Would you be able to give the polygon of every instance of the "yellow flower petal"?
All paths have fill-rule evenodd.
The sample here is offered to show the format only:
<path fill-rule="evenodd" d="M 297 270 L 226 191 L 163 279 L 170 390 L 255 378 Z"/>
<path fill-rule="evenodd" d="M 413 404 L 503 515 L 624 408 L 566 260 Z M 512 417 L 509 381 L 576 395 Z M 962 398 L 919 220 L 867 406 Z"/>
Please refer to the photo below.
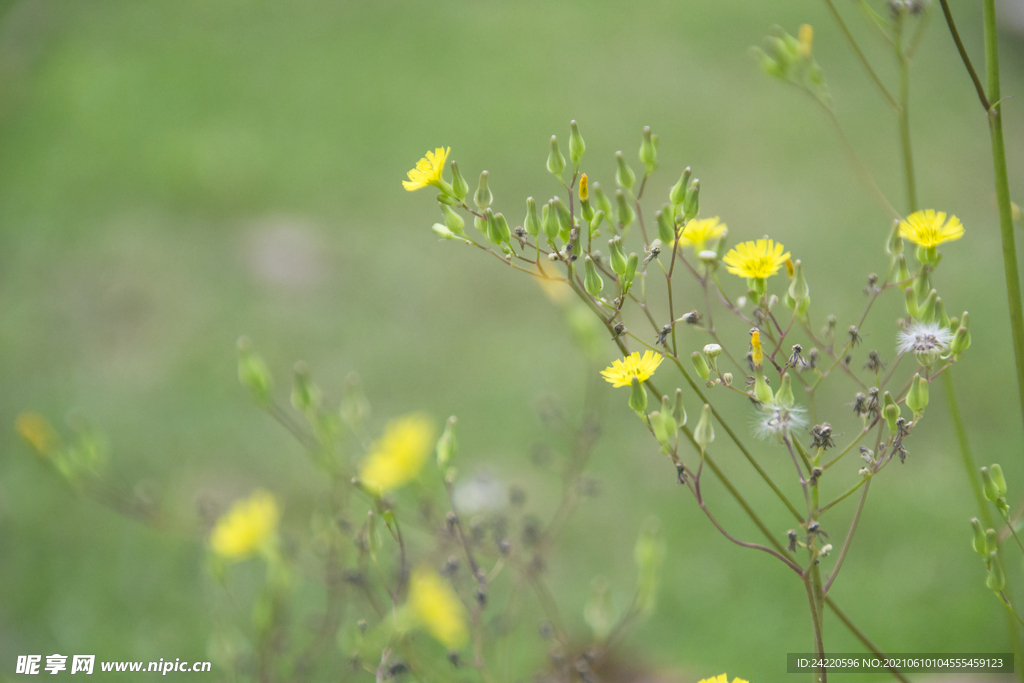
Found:
<path fill-rule="evenodd" d="M 361 464 L 359 478 L 365 486 L 379 495 L 402 486 L 415 478 L 419 473 L 428 456 L 433 445 L 434 429 L 428 418 L 418 413 L 389 421 L 381 438 L 373 444 L 368 455 Z"/>
<path fill-rule="evenodd" d="M 769 239 L 759 239 L 738 244 L 726 254 L 722 260 L 730 273 L 749 278 L 766 278 L 776 274 L 790 256 L 789 252 L 784 252 L 784 246 Z"/>
<path fill-rule="evenodd" d="M 648 350 L 642 355 L 637 351 L 622 359 L 615 359 L 610 366 L 601 372 L 602 376 L 615 387 L 630 386 L 634 377 L 642 383 L 652 376 L 665 357 Z"/>
<path fill-rule="evenodd" d="M 213 551 L 226 559 L 235 560 L 244 559 L 253 555 L 275 538 L 279 519 L 279 509 L 275 499 L 270 493 L 264 490 L 257 490 L 247 499 L 236 501 L 228 511 L 216 523 L 210 537 L 210 544 Z"/>
<path fill-rule="evenodd" d="M 719 216 L 705 219 L 692 219 L 678 230 L 680 245 L 693 245 L 698 252 L 704 249 L 707 242 L 718 238 L 727 233 L 727 225 L 720 222 Z"/>
<path fill-rule="evenodd" d="M 403 187 L 408 191 L 413 191 L 431 185 L 440 186 L 445 162 L 451 148 L 438 147 L 433 151 L 427 151 L 424 157 L 417 162 L 416 167 L 407 173 L 409 180 L 403 182 Z"/>
<path fill-rule="evenodd" d="M 956 216 L 950 216 L 947 222 L 947 213 L 930 210 L 917 211 L 909 215 L 900 224 L 900 236 L 914 243 L 926 248 L 935 247 L 944 242 L 957 240 L 963 236 L 964 230 L 962 223 Z"/>
<path fill-rule="evenodd" d="M 409 585 L 409 603 L 416 620 L 437 640 L 451 650 L 455 650 L 462 646 L 468 638 L 467 620 L 464 606 L 450 586 L 435 572 L 421 566 L 411 573 Z"/>

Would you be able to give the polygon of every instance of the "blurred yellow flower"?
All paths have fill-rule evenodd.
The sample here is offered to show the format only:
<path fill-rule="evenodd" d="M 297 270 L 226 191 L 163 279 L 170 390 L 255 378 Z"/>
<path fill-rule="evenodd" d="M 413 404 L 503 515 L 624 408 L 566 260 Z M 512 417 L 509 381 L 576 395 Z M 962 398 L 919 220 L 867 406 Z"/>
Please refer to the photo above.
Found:
<path fill-rule="evenodd" d="M 468 638 L 467 622 L 465 608 L 451 587 L 443 581 L 437 573 L 421 566 L 412 572 L 409 585 L 409 602 L 416 620 L 437 640 L 451 650 L 458 649 Z"/>
<path fill-rule="evenodd" d="M 643 356 L 637 351 L 622 359 L 617 359 L 613 361 L 611 366 L 601 372 L 602 376 L 615 387 L 630 386 L 634 377 L 642 383 L 652 376 L 665 357 L 648 350 L 644 352 Z"/>
<path fill-rule="evenodd" d="M 810 56 L 812 49 L 814 31 L 812 26 L 808 24 L 802 24 L 799 28 L 798 32 L 799 48 L 800 55 L 805 58 Z"/>
<path fill-rule="evenodd" d="M 784 253 L 784 246 L 769 239 L 759 239 L 738 244 L 726 254 L 723 260 L 729 272 L 733 274 L 749 278 L 766 278 L 774 275 L 790 256 L 788 252 Z"/>
<path fill-rule="evenodd" d="M 700 681 L 699 683 L 728 683 L 727 675 L 723 673 L 721 675 Z M 734 678 L 732 683 L 748 683 L 750 682 L 745 680 L 737 678 Z"/>
<path fill-rule="evenodd" d="M 210 546 L 216 554 L 230 560 L 241 560 L 249 557 L 266 547 L 275 539 L 280 515 L 277 503 L 273 495 L 263 489 L 254 491 L 247 499 L 237 500 L 231 507 L 216 523 L 210 536 Z"/>
<path fill-rule="evenodd" d="M 704 250 L 706 242 L 718 238 L 727 233 L 727 226 L 717 217 L 702 219 L 692 219 L 679 229 L 679 245 L 693 245 L 697 252 Z"/>
<path fill-rule="evenodd" d="M 914 243 L 926 248 L 935 247 L 944 242 L 956 240 L 963 236 L 964 231 L 961 221 L 955 216 L 950 216 L 948 222 L 946 220 L 947 214 L 943 212 L 937 212 L 932 210 L 917 211 L 909 215 L 900 224 L 900 236 Z"/>
<path fill-rule="evenodd" d="M 433 446 L 434 430 L 428 418 L 418 413 L 391 420 L 386 427 L 383 436 L 372 445 L 369 455 L 362 461 L 359 478 L 365 487 L 379 495 L 402 486 L 417 476 Z"/>
<path fill-rule="evenodd" d="M 59 443 L 59 439 L 45 418 L 35 413 L 22 413 L 17 416 L 15 423 L 16 430 L 40 456 L 46 456 Z"/>
<path fill-rule="evenodd" d="M 416 167 L 407 173 L 409 180 L 403 182 L 404 188 L 408 191 L 414 191 L 430 185 L 441 186 L 443 169 L 447 157 L 450 151 L 450 147 L 446 148 L 437 147 L 433 152 L 427 151 L 424 157 L 417 162 Z"/>

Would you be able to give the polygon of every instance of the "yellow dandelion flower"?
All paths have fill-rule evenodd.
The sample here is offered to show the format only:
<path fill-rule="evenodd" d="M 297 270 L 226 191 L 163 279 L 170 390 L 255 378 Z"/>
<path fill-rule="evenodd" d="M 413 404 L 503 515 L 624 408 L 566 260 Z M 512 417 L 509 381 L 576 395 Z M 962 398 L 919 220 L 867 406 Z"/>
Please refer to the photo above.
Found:
<path fill-rule="evenodd" d="M 22 413 L 17 416 L 15 423 L 16 430 L 40 456 L 47 456 L 59 443 L 59 438 L 45 418 L 35 413 Z"/>
<path fill-rule="evenodd" d="M 364 486 L 380 495 L 388 491 L 401 487 L 416 477 L 424 464 L 433 446 L 434 430 L 428 418 L 419 414 L 413 414 L 392 420 L 387 424 L 383 436 L 372 445 L 369 455 L 362 461 L 359 478 Z"/>
<path fill-rule="evenodd" d="M 733 274 L 749 278 L 758 278 L 763 279 L 775 274 L 790 256 L 788 252 L 784 252 L 784 246 L 769 239 L 759 239 L 738 244 L 726 254 L 723 260 L 729 272 Z"/>
<path fill-rule="evenodd" d="M 617 359 L 613 361 L 611 366 L 602 371 L 601 375 L 615 387 L 630 386 L 634 378 L 642 383 L 652 376 L 665 357 L 648 350 L 642 355 L 637 351 L 622 359 Z"/>
<path fill-rule="evenodd" d="M 947 214 L 943 212 L 937 212 L 932 210 L 917 211 L 909 215 L 900 224 L 900 236 L 925 248 L 936 247 L 943 242 L 956 240 L 962 237 L 964 232 L 963 225 L 956 216 L 950 216 L 948 222 L 946 220 Z"/>
<path fill-rule="evenodd" d="M 698 683 L 728 683 L 727 675 L 723 673 L 718 676 L 702 680 Z M 748 683 L 750 682 L 745 680 L 737 678 L 734 678 L 732 683 Z"/>
<path fill-rule="evenodd" d="M 246 499 L 236 501 L 231 507 L 216 523 L 210 537 L 210 546 L 217 555 L 230 560 L 240 560 L 250 557 L 267 546 L 275 539 L 280 515 L 277 503 L 273 495 L 264 490 L 256 490 Z"/>
<path fill-rule="evenodd" d="M 693 245 L 697 252 L 704 250 L 706 242 L 721 237 L 727 233 L 727 225 L 720 222 L 719 216 L 705 219 L 692 219 L 678 230 L 679 238 L 679 244 L 683 246 Z"/>
<path fill-rule="evenodd" d="M 581 201 L 588 201 L 589 197 L 588 178 L 587 174 L 583 173 L 580 179 L 579 188 L 579 194 Z"/>
<path fill-rule="evenodd" d="M 446 148 L 438 147 L 433 152 L 427 151 L 424 157 L 417 162 L 416 167 L 407 173 L 409 180 L 403 182 L 404 188 L 408 191 L 414 191 L 430 185 L 441 187 L 443 170 L 446 159 L 450 151 L 450 147 Z"/>
<path fill-rule="evenodd" d="M 763 351 L 760 340 L 760 335 L 759 330 L 755 329 L 751 332 L 752 362 L 755 367 L 759 367 L 763 365 Z"/>
<path fill-rule="evenodd" d="M 416 619 L 434 638 L 451 650 L 456 650 L 464 644 L 468 637 L 467 619 L 464 606 L 450 586 L 444 582 L 438 574 L 432 570 L 420 566 L 411 573 L 409 585 L 409 604 Z"/>

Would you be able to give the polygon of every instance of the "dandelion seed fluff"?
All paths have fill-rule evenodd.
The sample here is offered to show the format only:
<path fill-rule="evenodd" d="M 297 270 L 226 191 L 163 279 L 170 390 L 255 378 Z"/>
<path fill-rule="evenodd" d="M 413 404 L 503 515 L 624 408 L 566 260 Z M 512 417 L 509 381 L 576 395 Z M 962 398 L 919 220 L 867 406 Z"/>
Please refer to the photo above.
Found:
<path fill-rule="evenodd" d="M 936 323 L 929 323 L 914 321 L 897 335 L 897 350 L 899 354 L 913 352 L 922 366 L 930 366 L 942 355 L 948 352 L 953 335 L 948 328 Z"/>

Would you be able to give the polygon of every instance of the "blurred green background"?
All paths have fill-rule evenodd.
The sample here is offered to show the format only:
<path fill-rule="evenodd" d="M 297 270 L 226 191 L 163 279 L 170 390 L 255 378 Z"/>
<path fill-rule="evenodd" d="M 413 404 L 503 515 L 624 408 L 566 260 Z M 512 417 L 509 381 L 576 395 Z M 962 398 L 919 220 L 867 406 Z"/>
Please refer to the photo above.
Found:
<path fill-rule="evenodd" d="M 849 136 L 895 207 L 906 209 L 895 118 L 858 63 L 823 2 L 480 2 L 156 0 L 145 2 L 0 1 L 0 425 L 0 623 L 0 676 L 12 676 L 16 654 L 95 653 L 101 659 L 204 658 L 212 622 L 197 504 L 208 496 L 222 502 L 264 485 L 288 500 L 309 498 L 322 486 L 295 441 L 252 405 L 236 377 L 234 340 L 248 333 L 278 377 L 283 401 L 292 362 L 305 358 L 319 384 L 336 398 L 349 371 L 362 374 L 378 426 L 389 416 L 412 410 L 460 417 L 463 473 L 486 468 L 502 480 L 526 484 L 536 511 L 550 510 L 559 484 L 531 463 L 529 452 L 542 433 L 536 405 L 555 399 L 574 415 L 589 366 L 538 286 L 484 254 L 435 239 L 433 191 L 406 194 L 399 183 L 427 148 L 448 144 L 468 178 L 488 168 L 498 208 L 519 222 L 526 196 L 548 197 L 559 190 L 544 168 L 549 135 L 567 139 L 569 119 L 577 119 L 589 147 L 583 164 L 593 179 L 612 188 L 616 149 L 634 163 L 644 124 L 660 135 L 660 169 L 648 188 L 651 215 L 686 164 L 702 179 L 701 214 L 722 216 L 734 241 L 770 234 L 805 262 L 817 322 L 834 312 L 841 331 L 857 320 L 868 272 L 885 271 L 888 219 L 859 181 L 829 123 L 809 99 L 762 74 L 749 52 L 776 23 L 794 33 L 801 22 L 815 25 L 815 48 Z M 582 610 L 593 575 L 608 576 L 624 604 L 633 581 L 632 544 L 643 519 L 657 513 L 669 544 L 658 610 L 624 646 L 654 668 L 711 676 L 723 670 L 756 681 L 784 680 L 785 653 L 811 648 L 803 587 L 769 557 L 732 546 L 713 531 L 626 405 L 626 392 L 604 385 L 604 434 L 591 463 L 601 497 L 584 505 L 549 562 L 548 578 L 572 630 L 585 635 Z M 977 515 L 937 385 L 926 425 L 909 441 L 910 458 L 877 480 L 834 597 L 880 646 L 894 652 L 1007 651 L 1004 617 L 970 548 L 969 518 Z M 937 282 L 950 312 L 972 311 L 973 347 L 954 377 L 979 463 L 1003 462 L 1016 501 L 1024 474 L 986 122 L 936 7 L 912 70 L 911 116 L 921 202 L 959 215 L 966 227 L 965 239 L 947 246 Z M 80 408 L 112 440 L 114 477 L 129 487 L 140 481 L 189 532 L 161 534 L 69 494 L 24 446 L 11 427 L 18 411 L 38 411 L 59 423 L 71 408 Z M 719 439 L 719 461 L 782 535 L 792 522 L 736 452 Z M 872 347 L 891 361 L 901 299 L 881 299 L 856 362 Z M 883 78 L 895 85 L 892 55 L 850 3 L 837 3 Z M 1003 107 L 1012 184 L 1024 176 L 1024 115 L 1014 98 Z M 1010 33 L 1002 35 L 1003 95 L 1017 95 L 1024 84 L 1024 43 Z M 760 540 L 726 494 L 710 488 L 714 513 L 741 537 Z M 956 7 L 967 48 L 981 61 L 980 3 Z M 850 432 L 853 387 L 836 380 L 834 426 Z M 825 621 L 830 651 L 861 651 L 834 619 Z M 788 476 L 784 451 L 764 443 L 762 458 L 779 481 Z M 527 624 L 522 647 L 541 666 L 544 646 Z M 853 500 L 833 518 L 833 542 L 844 537 Z M 722 400 L 740 426 L 750 422 L 749 406 Z M 680 306 L 702 308 L 692 283 Z M 706 339 L 687 330 L 686 349 L 702 347 Z M 286 524 L 302 530 L 303 516 L 286 514 Z M 1018 554 L 1010 577 L 1024 585 Z M 661 385 L 678 383 L 666 364 Z"/>

